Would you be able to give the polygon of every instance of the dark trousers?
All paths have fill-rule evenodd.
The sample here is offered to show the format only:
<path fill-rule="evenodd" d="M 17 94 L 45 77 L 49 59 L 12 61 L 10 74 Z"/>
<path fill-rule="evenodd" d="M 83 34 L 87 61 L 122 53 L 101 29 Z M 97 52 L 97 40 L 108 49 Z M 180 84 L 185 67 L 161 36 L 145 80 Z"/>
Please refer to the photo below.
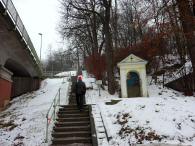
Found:
<path fill-rule="evenodd" d="M 83 107 L 84 95 L 76 95 L 76 97 L 77 105 L 80 110 L 84 108 Z"/>

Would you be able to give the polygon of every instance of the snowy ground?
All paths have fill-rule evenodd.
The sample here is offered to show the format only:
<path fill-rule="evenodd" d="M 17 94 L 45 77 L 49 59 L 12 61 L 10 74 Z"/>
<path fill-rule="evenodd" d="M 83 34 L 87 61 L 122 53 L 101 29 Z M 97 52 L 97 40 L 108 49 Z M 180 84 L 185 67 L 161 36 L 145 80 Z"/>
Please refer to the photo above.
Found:
<path fill-rule="evenodd" d="M 140 98 L 124 99 L 116 104 L 114 105 L 107 105 L 104 103 L 99 103 L 102 114 L 105 118 L 106 122 L 108 126 L 107 129 L 109 130 L 110 136 L 112 139 L 110 142 L 111 145 L 128 145 L 133 142 L 141 144 L 146 143 L 155 142 L 181 144 L 191 144 L 195 145 L 195 101 L 192 97 L 187 98 L 171 97 L 173 98 L 165 97 L 160 97 L 156 98 Z"/>
<path fill-rule="evenodd" d="M 109 145 L 114 146 L 128 146 L 133 143 L 142 143 L 146 144 L 151 142 L 156 143 L 161 143 L 182 144 L 195 146 L 195 97 L 185 97 L 180 93 L 163 87 L 159 85 L 149 85 L 148 88 L 150 97 L 132 98 L 123 99 L 118 97 L 118 94 L 113 95 L 109 95 L 106 90 L 100 90 L 100 97 L 99 94 L 99 88 L 95 83 L 95 79 L 91 77 L 87 78 L 87 73 L 83 74 L 85 82 L 88 88 L 86 95 L 86 102 L 89 104 L 96 104 L 94 109 L 95 115 L 99 121 L 97 121 L 100 125 L 102 124 L 100 119 L 101 117 L 106 128 L 108 137 L 111 138 Z M 10 107 L 0 114 L 0 146 L 24 145 L 25 146 L 46 146 L 45 139 L 46 113 L 60 86 L 62 89 L 62 94 L 64 97 L 60 102 L 67 104 L 67 95 L 69 84 L 66 79 L 64 81 L 61 77 L 60 79 L 47 79 L 42 82 L 42 86 L 40 90 L 27 94 L 21 96 L 12 100 Z M 105 146 L 108 144 L 102 143 Z"/>
<path fill-rule="evenodd" d="M 163 88 L 162 86 L 158 85 L 149 85 L 148 88 L 150 97 L 132 98 L 123 99 L 119 98 L 117 94 L 112 96 L 107 93 L 107 91 L 101 90 L 101 96 L 99 96 L 99 91 L 93 80 L 93 90 L 88 90 L 86 94 L 86 99 L 87 103 L 97 104 L 101 113 L 108 135 L 111 139 L 109 142 L 110 145 L 115 146 L 128 146 L 132 143 L 142 144 L 155 143 L 163 143 L 176 144 L 191 145 L 195 146 L 195 97 L 185 97 L 180 93 L 167 88 Z M 89 83 L 92 79 L 90 77 L 89 81 L 86 77 L 85 81 Z"/>
<path fill-rule="evenodd" d="M 66 93 L 67 92 L 68 92 L 69 83 L 61 78 L 57 79 L 47 79 L 42 82 L 41 88 L 37 91 L 20 96 L 11 101 L 10 106 L 8 109 L 0 113 L 0 146 L 14 146 L 18 145 L 23 146 L 34 146 L 47 145 L 49 144 L 44 144 L 45 140 L 46 119 L 46 115 L 47 111 L 57 92 L 60 87 L 62 88 L 61 90 L 62 94 L 61 103 L 63 103 L 67 104 Z"/>

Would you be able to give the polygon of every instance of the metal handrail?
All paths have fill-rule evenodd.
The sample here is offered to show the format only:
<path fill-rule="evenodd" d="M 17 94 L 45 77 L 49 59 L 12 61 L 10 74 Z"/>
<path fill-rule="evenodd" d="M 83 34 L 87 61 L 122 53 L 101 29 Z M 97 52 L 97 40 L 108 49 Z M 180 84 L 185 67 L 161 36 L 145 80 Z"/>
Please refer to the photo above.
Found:
<path fill-rule="evenodd" d="M 55 121 L 56 119 L 56 115 L 58 111 L 58 109 L 57 109 L 60 104 L 60 98 L 61 94 L 60 96 L 61 90 L 61 88 L 59 88 L 57 94 L 56 94 L 54 99 L 53 100 L 53 101 L 50 106 L 47 112 L 46 117 L 46 121 L 47 119 L 46 124 L 46 138 L 45 140 L 47 144 L 48 141 L 48 136 L 49 128 L 51 120 Z M 51 111 L 51 115 L 50 113 Z"/>
<path fill-rule="evenodd" d="M 42 74 L 42 70 L 40 61 L 38 57 L 32 42 L 23 23 L 13 3 L 11 0 L 0 0 L 0 1 L 3 5 L 5 9 L 5 14 L 8 14 L 12 20 L 15 26 L 15 29 L 17 29 L 25 43 L 26 43 L 27 47 L 27 48 L 30 52 L 33 59 L 33 60 L 37 66 L 40 73 L 41 74 Z"/>

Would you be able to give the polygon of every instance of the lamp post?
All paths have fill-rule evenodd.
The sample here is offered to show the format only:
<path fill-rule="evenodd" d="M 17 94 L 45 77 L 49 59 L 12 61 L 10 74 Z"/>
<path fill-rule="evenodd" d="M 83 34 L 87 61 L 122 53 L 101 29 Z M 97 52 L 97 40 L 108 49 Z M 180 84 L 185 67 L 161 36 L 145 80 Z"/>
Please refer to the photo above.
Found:
<path fill-rule="evenodd" d="M 42 45 L 42 35 L 44 34 L 41 33 L 37 33 L 39 34 L 41 38 L 40 51 L 40 63 L 41 61 L 41 57 Z"/>

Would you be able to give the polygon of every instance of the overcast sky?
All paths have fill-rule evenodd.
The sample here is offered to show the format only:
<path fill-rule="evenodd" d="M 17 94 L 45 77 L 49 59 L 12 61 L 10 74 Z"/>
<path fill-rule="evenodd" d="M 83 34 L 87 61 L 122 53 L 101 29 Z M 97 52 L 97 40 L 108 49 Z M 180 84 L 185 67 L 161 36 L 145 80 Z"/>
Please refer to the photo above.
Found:
<path fill-rule="evenodd" d="M 59 10 L 60 12 L 60 5 L 59 0 L 12 0 L 23 22 L 32 41 L 39 57 L 40 53 L 40 43 L 41 39 L 39 34 L 38 36 L 38 33 L 43 33 L 43 37 L 42 58 L 46 59 L 48 52 L 48 45 L 52 43 L 52 48 L 53 50 L 57 50 L 61 45 L 62 47 L 62 41 L 57 31 L 57 27 L 60 17 Z"/>

